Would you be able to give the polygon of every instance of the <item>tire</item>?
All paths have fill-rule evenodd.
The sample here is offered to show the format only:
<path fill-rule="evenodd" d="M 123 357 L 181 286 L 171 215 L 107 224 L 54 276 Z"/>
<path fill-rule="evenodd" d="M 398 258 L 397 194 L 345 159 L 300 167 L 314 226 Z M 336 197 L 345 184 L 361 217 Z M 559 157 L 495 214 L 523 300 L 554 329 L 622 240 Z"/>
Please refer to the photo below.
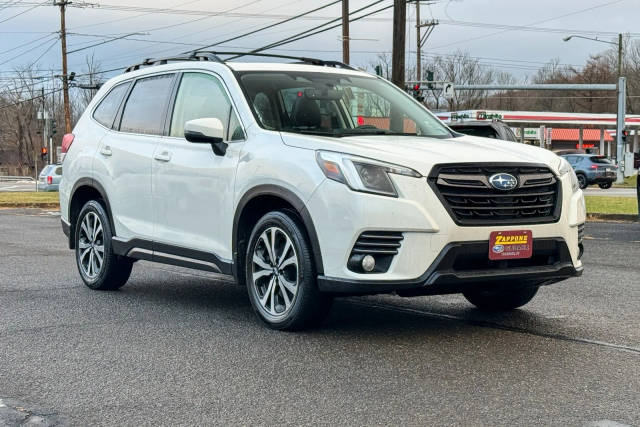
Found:
<path fill-rule="evenodd" d="M 605 183 L 601 183 L 597 185 L 602 189 L 608 189 L 612 187 L 612 183 L 611 182 L 607 182 Z"/>
<path fill-rule="evenodd" d="M 319 325 L 328 313 L 332 302 L 332 297 L 317 290 L 316 274 L 311 247 L 308 242 L 304 228 L 294 214 L 281 211 L 274 211 L 266 214 L 256 223 L 251 234 L 245 255 L 244 271 L 247 290 L 253 309 L 260 319 L 271 328 L 279 330 L 300 330 Z M 270 254 L 275 252 L 275 257 Z"/>
<path fill-rule="evenodd" d="M 579 174 L 576 174 L 578 181 L 580 189 L 586 189 L 588 186 L 588 181 L 586 176 L 582 173 L 577 173 Z"/>
<path fill-rule="evenodd" d="M 101 204 L 94 199 L 86 203 L 81 210 L 75 225 L 75 243 L 76 263 L 81 277 L 86 286 L 94 290 L 116 290 L 125 285 L 131 273 L 133 261 L 124 257 L 119 256 L 113 253 L 111 242 L 113 235 L 107 213 Z M 102 261 L 100 264 L 100 255 L 102 255 Z"/>
<path fill-rule="evenodd" d="M 516 309 L 530 302 L 536 294 L 539 288 L 535 287 L 513 289 L 489 290 L 468 290 L 463 293 L 464 297 L 472 304 L 481 310 L 490 311 L 504 311 Z"/>

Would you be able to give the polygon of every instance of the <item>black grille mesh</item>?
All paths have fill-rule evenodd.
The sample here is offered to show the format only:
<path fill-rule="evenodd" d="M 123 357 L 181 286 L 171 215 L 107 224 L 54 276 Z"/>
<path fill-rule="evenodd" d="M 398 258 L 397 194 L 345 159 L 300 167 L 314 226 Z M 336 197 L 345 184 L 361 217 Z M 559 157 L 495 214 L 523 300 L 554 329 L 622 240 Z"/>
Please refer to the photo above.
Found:
<path fill-rule="evenodd" d="M 547 168 L 542 166 L 498 165 L 446 165 L 438 168 L 429 178 L 430 184 L 434 187 L 443 203 L 456 222 L 465 225 L 511 224 L 553 222 L 558 216 L 559 184 L 554 174 Z M 488 182 L 491 176 L 500 173 L 509 173 L 517 178 L 518 184 L 514 190 L 505 191 L 496 189 Z"/>

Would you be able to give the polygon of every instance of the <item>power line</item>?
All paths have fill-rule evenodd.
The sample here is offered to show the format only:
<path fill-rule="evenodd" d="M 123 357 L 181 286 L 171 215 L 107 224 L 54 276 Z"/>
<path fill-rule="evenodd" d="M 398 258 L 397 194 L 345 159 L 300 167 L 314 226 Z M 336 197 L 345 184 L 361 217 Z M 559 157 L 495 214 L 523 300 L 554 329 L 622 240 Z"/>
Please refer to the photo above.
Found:
<path fill-rule="evenodd" d="M 153 13 L 148 11 L 147 13 L 143 13 L 136 15 L 128 17 L 105 21 L 93 24 L 88 24 L 75 27 L 73 29 L 79 28 L 94 27 L 110 23 L 117 22 L 119 23 L 126 20 L 129 20 L 148 15 Z M 189 0 L 191 1 L 184 2 L 177 4 L 172 7 L 178 7 L 193 3 L 199 2 L 203 0 Z"/>
<path fill-rule="evenodd" d="M 37 96 L 27 99 L 18 101 L 13 103 L 0 106 L 0 109 L 6 109 L 4 108 L 14 107 L 33 100 L 41 99 L 43 96 L 42 94 L 38 96 Z M 63 90 L 62 88 L 58 88 L 60 89 L 56 89 L 49 92 L 44 93 L 44 96 L 59 92 Z"/>
<path fill-rule="evenodd" d="M 608 6 L 612 4 L 618 3 L 625 0 L 614 0 L 606 3 L 594 6 L 576 11 L 534 22 L 530 24 L 525 25 L 524 27 L 529 27 L 545 23 L 551 21 L 574 15 L 597 9 L 603 7 Z M 454 42 L 439 46 L 435 47 L 431 47 L 431 49 L 439 49 L 462 43 L 469 41 L 473 41 L 489 37 L 511 31 L 513 31 L 510 29 L 503 30 L 476 37 L 460 40 Z"/>
<path fill-rule="evenodd" d="M 295 38 L 291 39 L 285 39 L 279 42 L 271 44 L 264 49 L 270 49 L 279 46 L 295 42 L 318 34 L 337 28 L 341 26 L 341 23 L 333 26 L 308 34 Z M 383 11 L 389 9 L 393 7 L 393 5 L 389 5 L 375 11 L 366 14 L 359 17 L 349 19 L 349 22 L 353 22 Z"/>
<path fill-rule="evenodd" d="M 342 18 L 337 18 L 320 25 L 309 29 L 300 33 L 291 36 L 287 38 L 253 50 L 250 53 L 254 53 L 269 49 L 286 44 L 287 44 L 322 33 L 341 26 L 341 23 L 313 32 L 315 30 L 336 21 L 341 21 Z M 348 22 L 352 22 L 393 7 L 393 4 L 356 18 L 350 18 Z M 375 2 L 349 13 L 349 16 L 364 10 L 383 1 L 384 0 L 377 0 Z"/>
<path fill-rule="evenodd" d="M 197 50 L 203 50 L 231 41 L 251 35 L 276 26 L 281 25 L 290 21 L 300 18 L 309 14 L 323 9 L 333 5 L 341 2 L 343 0 L 336 0 L 319 7 L 277 22 L 243 34 L 238 36 L 233 37 L 222 41 L 207 45 L 200 48 Z"/>
<path fill-rule="evenodd" d="M 0 24 L 22 15 L 34 9 L 47 3 L 48 3 L 48 0 L 43 1 L 43 2 L 36 4 L 33 6 L 23 11 L 9 17 L 2 20 L 0 20 Z"/>

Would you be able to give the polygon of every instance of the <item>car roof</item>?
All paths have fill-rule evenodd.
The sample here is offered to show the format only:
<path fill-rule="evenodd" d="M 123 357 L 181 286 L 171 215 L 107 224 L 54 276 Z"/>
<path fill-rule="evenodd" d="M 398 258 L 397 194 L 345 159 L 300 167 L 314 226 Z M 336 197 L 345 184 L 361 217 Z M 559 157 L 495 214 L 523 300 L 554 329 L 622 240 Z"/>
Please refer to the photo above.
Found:
<path fill-rule="evenodd" d="M 470 120 L 468 121 L 452 122 L 447 124 L 451 127 L 458 126 L 491 126 L 498 123 L 502 123 L 504 122 L 494 121 L 484 121 Z"/>

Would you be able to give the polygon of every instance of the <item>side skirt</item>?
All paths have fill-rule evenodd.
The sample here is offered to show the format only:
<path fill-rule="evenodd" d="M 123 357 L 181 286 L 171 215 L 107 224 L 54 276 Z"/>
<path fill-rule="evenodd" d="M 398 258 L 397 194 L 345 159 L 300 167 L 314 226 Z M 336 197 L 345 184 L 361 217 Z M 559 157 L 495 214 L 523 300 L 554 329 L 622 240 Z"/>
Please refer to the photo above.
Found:
<path fill-rule="evenodd" d="M 220 258 L 213 253 L 161 243 L 158 243 L 143 239 L 124 239 L 117 237 L 112 237 L 112 250 L 118 255 L 140 260 L 144 260 L 167 264 L 228 275 L 232 275 L 232 262 Z"/>

